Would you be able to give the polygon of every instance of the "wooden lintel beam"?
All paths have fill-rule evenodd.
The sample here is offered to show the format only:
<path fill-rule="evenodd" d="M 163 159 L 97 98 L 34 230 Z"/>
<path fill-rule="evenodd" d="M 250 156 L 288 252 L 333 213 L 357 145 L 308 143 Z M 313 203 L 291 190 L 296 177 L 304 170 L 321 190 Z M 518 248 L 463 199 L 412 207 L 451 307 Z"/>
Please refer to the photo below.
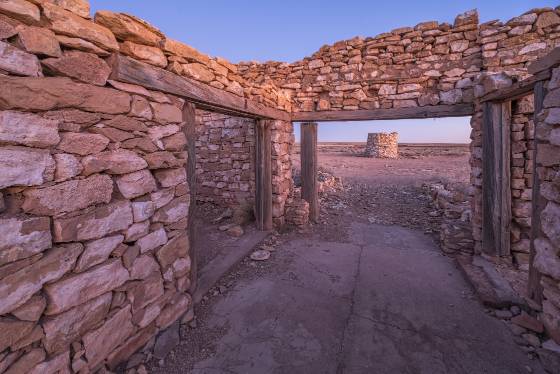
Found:
<path fill-rule="evenodd" d="M 482 102 L 493 101 L 497 102 L 506 101 L 510 101 L 518 99 L 531 94 L 537 82 L 546 80 L 550 78 L 550 71 L 546 70 L 538 73 L 531 77 L 521 81 L 516 82 L 512 86 L 495 91 L 492 92 L 482 97 L 481 100 Z"/>
<path fill-rule="evenodd" d="M 298 122 L 336 121 L 352 121 L 375 120 L 410 119 L 435 118 L 442 117 L 454 117 L 469 116 L 473 114 L 474 109 L 472 104 L 459 104 L 455 105 L 441 105 L 406 108 L 378 109 L 364 110 L 351 110 L 329 111 L 301 112 L 292 113 L 292 122 Z"/>
<path fill-rule="evenodd" d="M 108 60 L 112 67 L 111 79 L 126 83 L 139 85 L 150 89 L 179 96 L 196 104 L 197 108 L 210 110 L 226 114 L 242 116 L 243 117 L 273 119 L 290 121 L 291 117 L 288 112 L 265 106 L 261 104 L 236 95 L 173 73 L 163 69 L 114 53 Z"/>

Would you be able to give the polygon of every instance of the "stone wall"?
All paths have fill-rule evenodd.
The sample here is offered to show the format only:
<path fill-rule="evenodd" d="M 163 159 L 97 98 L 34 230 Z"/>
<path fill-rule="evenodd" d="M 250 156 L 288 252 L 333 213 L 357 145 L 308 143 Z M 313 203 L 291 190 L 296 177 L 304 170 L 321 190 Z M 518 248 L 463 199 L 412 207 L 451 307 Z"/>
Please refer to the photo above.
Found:
<path fill-rule="evenodd" d="M 291 161 L 292 148 L 295 142 L 295 138 L 292 123 L 290 122 L 275 120 L 277 121 L 270 121 L 271 129 L 272 155 L 273 208 L 273 221 L 276 226 L 282 226 L 285 222 L 285 206 L 293 190 L 292 167 L 292 159 Z"/>
<path fill-rule="evenodd" d="M 511 247 L 514 263 L 522 270 L 527 271 L 529 267 L 529 261 L 531 226 L 532 204 L 533 166 L 534 140 L 534 126 L 533 117 L 534 111 L 532 94 L 512 103 L 511 144 L 511 182 L 512 210 L 511 237 Z"/>
<path fill-rule="evenodd" d="M 543 200 L 542 211 L 539 218 L 540 232 L 535 242 L 536 255 L 534 261 L 534 265 L 542 274 L 541 283 L 544 289 L 543 293 L 544 297 L 541 318 L 550 337 L 560 344 L 560 66 L 552 70 L 553 74 L 546 87 L 548 91 L 545 97 L 543 109 L 538 115 L 538 120 L 536 130 L 536 138 L 538 142 L 537 151 L 537 171 L 540 182 L 540 194 L 539 198 Z"/>
<path fill-rule="evenodd" d="M 255 120 L 200 111 L 197 116 L 196 136 L 197 172 L 197 190 L 196 197 L 198 201 L 211 202 L 219 205 L 228 206 L 237 205 L 242 202 L 249 202 L 254 203 L 255 191 L 254 149 L 255 141 Z"/>
<path fill-rule="evenodd" d="M 358 37 L 324 46 L 311 56 L 290 64 L 281 62 L 268 62 L 263 64 L 252 62 L 238 64 L 238 73 L 250 81 L 270 81 L 287 92 L 293 99 L 293 111 L 312 111 L 418 107 L 442 104 L 472 103 L 474 99 L 473 84 L 482 71 L 520 70 L 520 74 L 525 74 L 524 68 L 526 64 L 545 54 L 557 44 L 560 36 L 558 9 L 544 8 L 530 11 L 505 23 L 494 21 L 479 25 L 477 11 L 470 11 L 456 17 L 453 25 L 434 21 L 423 22 L 413 27 L 402 27 L 373 37 L 363 38 Z"/>
<path fill-rule="evenodd" d="M 155 28 L 132 16 L 101 11 L 91 20 L 87 1 L 39 1 L 11 0 L 0 2 L 0 328 L 0 373 L 90 372 L 106 366 L 113 370 L 138 350 L 160 346 L 170 328 L 177 330 L 177 320 L 191 308 L 188 216 L 191 200 L 185 165 L 187 161 L 185 127 L 182 110 L 185 103 L 181 98 L 108 79 L 112 70 L 106 58 L 116 52 L 278 108 L 289 108 L 289 101 L 270 83 L 246 82 L 236 72 L 235 66 L 220 58 L 210 58 L 181 43 L 168 39 Z M 283 149 L 288 147 L 291 124 L 279 123 L 276 130 L 280 147 L 275 152 L 277 182 L 284 183 L 286 158 Z M 252 148 L 241 148 L 228 168 L 244 170 L 252 161 Z M 245 144 L 252 142 L 250 121 L 225 118 L 224 123 L 237 122 L 246 130 Z M 239 183 L 239 192 L 250 192 L 252 188 L 250 175 L 246 184 Z M 276 205 L 283 204 L 285 191 L 277 190 Z M 283 213 L 277 205 L 276 216 L 282 219 Z M 238 146 L 231 138 L 231 147 Z"/>
<path fill-rule="evenodd" d="M 365 157 L 382 158 L 398 158 L 399 155 L 398 150 L 398 133 L 395 132 L 391 133 L 369 133 L 365 150 Z"/>

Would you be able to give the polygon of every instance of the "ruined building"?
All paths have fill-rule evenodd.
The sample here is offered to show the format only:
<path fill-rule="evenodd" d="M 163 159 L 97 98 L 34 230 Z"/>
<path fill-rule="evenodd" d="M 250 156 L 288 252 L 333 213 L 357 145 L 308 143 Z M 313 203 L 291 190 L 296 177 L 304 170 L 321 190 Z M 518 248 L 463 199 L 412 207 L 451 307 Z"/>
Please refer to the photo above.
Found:
<path fill-rule="evenodd" d="M 193 209 L 197 200 L 229 206 L 247 202 L 253 204 L 259 228 L 266 230 L 284 225 L 292 197 L 291 150 L 294 140 L 292 122 L 471 116 L 472 241 L 460 251 L 514 264 L 527 280 L 527 298 L 532 300 L 549 337 L 560 342 L 560 9 L 535 9 L 506 22 L 496 21 L 480 24 L 476 10 L 459 15 L 453 24 L 431 21 L 390 31 L 374 37 L 351 39 L 324 46 L 311 56 L 291 64 L 279 62 L 233 64 L 221 58 L 210 57 L 181 42 L 167 38 L 157 28 L 133 16 L 103 11 L 91 16 L 87 0 L 1 0 L 0 13 L 0 372 L 51 373 L 116 368 L 192 309 L 192 294 L 196 286 L 196 255 L 192 249 Z M 309 201 L 310 218 L 316 213 L 316 162 L 304 162 L 302 197 Z M 317 132 L 304 130 L 312 147 Z M 313 147 L 301 151 L 305 158 L 313 157 Z"/>

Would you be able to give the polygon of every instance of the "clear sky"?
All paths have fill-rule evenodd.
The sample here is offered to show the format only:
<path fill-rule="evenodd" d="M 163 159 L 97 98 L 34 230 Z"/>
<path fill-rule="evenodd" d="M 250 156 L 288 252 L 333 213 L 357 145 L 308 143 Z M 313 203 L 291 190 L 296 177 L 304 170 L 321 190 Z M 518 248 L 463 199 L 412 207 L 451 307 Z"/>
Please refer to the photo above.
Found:
<path fill-rule="evenodd" d="M 130 13 L 146 20 L 163 31 L 168 36 L 184 42 L 209 55 L 223 57 L 233 62 L 253 60 L 260 61 L 273 60 L 291 62 L 296 61 L 315 52 L 323 45 L 358 36 L 374 36 L 398 27 L 413 26 L 420 22 L 432 20 L 452 23 L 457 14 L 475 8 L 479 10 L 481 22 L 497 19 L 507 20 L 535 7 L 559 6 L 558 0 L 439 0 L 396 0 L 392 1 L 366 0 L 280 0 L 205 0 L 194 1 L 176 0 L 90 0 L 93 12 L 101 9 Z M 355 142 L 366 138 L 366 127 L 382 131 L 397 129 L 413 139 L 424 140 L 428 121 L 378 121 L 371 124 L 347 123 L 343 132 L 333 124 L 321 125 L 320 135 L 324 141 L 334 141 L 352 135 Z M 438 132 L 432 135 L 450 142 L 468 142 L 468 118 L 459 123 L 456 118 L 441 122 L 436 120 L 431 126 L 438 124 Z"/>

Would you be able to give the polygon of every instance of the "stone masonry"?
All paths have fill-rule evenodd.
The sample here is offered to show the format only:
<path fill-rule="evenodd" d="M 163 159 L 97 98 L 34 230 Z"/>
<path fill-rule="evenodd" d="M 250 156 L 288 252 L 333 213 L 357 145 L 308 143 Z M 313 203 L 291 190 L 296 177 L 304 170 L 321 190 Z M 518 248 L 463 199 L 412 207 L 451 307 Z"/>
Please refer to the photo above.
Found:
<path fill-rule="evenodd" d="M 393 159 L 398 158 L 398 133 L 394 132 L 392 133 L 369 133 L 365 150 L 365 156 L 375 158 L 389 158 Z"/>
<path fill-rule="evenodd" d="M 482 112 L 478 97 L 530 76 L 525 68 L 560 43 L 560 8 L 535 9 L 504 23 L 497 21 L 479 24 L 476 10 L 457 16 L 453 25 L 432 21 L 398 29 L 370 38 L 356 38 L 325 46 L 311 56 L 292 64 L 278 62 L 233 64 L 219 57 L 210 57 L 181 42 L 169 39 L 158 29 L 134 16 L 100 10 L 92 19 L 87 0 L 0 0 L 0 332 L 0 373 L 92 372 L 116 369 L 138 351 L 150 351 L 191 307 L 191 256 L 189 244 L 189 210 L 194 198 L 229 204 L 254 197 L 254 120 L 197 111 L 198 172 L 200 193 L 192 197 L 186 168 L 189 127 L 183 118 L 184 98 L 111 79 L 111 54 L 120 54 L 153 66 L 271 108 L 292 111 L 395 109 L 439 105 L 474 104 L 475 112 L 471 120 L 472 237 L 475 252 L 480 252 L 481 222 Z M 560 241 L 559 158 L 559 68 L 554 70 L 537 130 L 532 131 L 530 99 L 517 101 L 512 128 L 512 178 L 514 257 L 521 267 L 526 265 L 531 181 L 531 142 L 538 141 L 537 171 L 546 203 L 541 215 L 542 234 L 537 241 L 535 265 L 543 275 L 544 299 L 541 316 L 549 335 L 560 344 Z M 276 226 L 284 224 L 293 186 L 291 155 L 294 139 L 292 122 L 270 119 L 272 143 L 273 214 Z"/>

